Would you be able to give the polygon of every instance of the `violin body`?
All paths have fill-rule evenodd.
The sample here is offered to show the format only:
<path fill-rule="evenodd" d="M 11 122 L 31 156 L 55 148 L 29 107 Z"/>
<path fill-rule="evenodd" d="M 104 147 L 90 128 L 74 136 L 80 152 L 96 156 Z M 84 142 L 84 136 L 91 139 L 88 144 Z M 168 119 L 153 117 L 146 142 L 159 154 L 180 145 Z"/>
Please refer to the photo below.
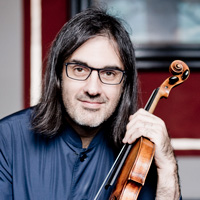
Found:
<path fill-rule="evenodd" d="M 132 145 L 132 148 L 123 166 L 122 171 L 120 175 L 116 184 L 116 186 L 110 197 L 110 200 L 133 200 L 137 199 L 138 196 L 141 189 L 145 182 L 145 180 L 152 162 L 155 151 L 155 147 L 153 143 L 149 140 L 147 138 L 141 137 Z"/>

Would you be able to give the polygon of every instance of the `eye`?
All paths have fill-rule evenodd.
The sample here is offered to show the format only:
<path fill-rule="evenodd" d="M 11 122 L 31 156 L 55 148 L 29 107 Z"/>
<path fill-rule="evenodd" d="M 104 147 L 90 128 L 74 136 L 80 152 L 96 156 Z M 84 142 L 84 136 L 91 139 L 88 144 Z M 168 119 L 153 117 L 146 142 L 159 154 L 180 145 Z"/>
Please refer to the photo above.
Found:
<path fill-rule="evenodd" d="M 116 70 L 104 70 L 102 71 L 101 72 L 101 76 L 105 77 L 106 78 L 112 78 L 116 76 L 117 72 Z"/>
<path fill-rule="evenodd" d="M 104 73 L 108 76 L 112 76 L 115 75 L 114 71 L 108 71 Z"/>
<path fill-rule="evenodd" d="M 81 65 L 76 64 L 72 65 L 72 70 L 77 73 L 81 73 L 89 71 L 88 67 Z"/>
<path fill-rule="evenodd" d="M 71 73 L 75 76 L 80 76 L 78 77 L 82 76 L 86 76 L 90 73 L 90 69 L 88 67 L 81 65 L 77 64 L 74 64 L 70 65 L 71 69 Z"/>
<path fill-rule="evenodd" d="M 75 71 L 80 73 L 84 71 L 84 68 L 79 66 L 75 67 L 74 66 L 74 71 Z"/>

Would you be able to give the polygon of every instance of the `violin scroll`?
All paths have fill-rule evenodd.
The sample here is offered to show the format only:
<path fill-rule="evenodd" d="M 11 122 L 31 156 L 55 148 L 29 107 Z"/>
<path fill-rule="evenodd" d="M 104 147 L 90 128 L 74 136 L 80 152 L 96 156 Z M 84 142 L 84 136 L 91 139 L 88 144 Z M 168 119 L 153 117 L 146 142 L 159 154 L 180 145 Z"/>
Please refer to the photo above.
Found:
<path fill-rule="evenodd" d="M 166 99 L 169 95 L 171 89 L 176 86 L 182 83 L 189 77 L 190 71 L 188 66 L 187 65 L 187 64 L 180 60 L 176 60 L 172 62 L 169 68 L 169 71 L 173 76 L 170 77 L 163 82 L 160 87 L 160 91 L 161 93 L 160 98 L 165 97 Z"/>
<path fill-rule="evenodd" d="M 182 61 L 180 61 L 176 60 L 172 62 L 169 68 L 170 73 L 174 75 L 178 75 L 178 74 L 182 73 L 184 67 L 182 66 L 185 66 L 185 62 L 184 65 Z"/>
<path fill-rule="evenodd" d="M 169 81 L 172 79 L 172 80 L 176 80 L 179 81 L 177 80 L 181 81 L 182 79 L 182 82 L 186 80 L 189 76 L 189 68 L 183 61 L 179 60 L 176 60 L 172 62 L 169 68 L 169 72 L 173 75 L 175 76 L 171 77 Z M 174 81 L 168 83 L 174 84 L 173 82 Z M 181 75 L 183 76 L 180 76 Z M 179 79 L 180 77 L 180 80 Z"/>

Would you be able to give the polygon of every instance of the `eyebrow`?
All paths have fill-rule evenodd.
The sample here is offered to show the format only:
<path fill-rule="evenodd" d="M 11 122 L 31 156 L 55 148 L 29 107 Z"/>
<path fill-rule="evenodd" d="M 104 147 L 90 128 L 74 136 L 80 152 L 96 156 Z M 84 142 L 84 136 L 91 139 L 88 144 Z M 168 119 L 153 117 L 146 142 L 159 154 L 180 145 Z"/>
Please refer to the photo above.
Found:
<path fill-rule="evenodd" d="M 106 66 L 105 66 L 102 68 L 95 68 L 98 69 L 103 69 L 101 70 L 106 69 L 114 69 L 123 71 L 125 71 L 118 66 L 114 65 L 115 66 L 111 65 L 112 66 L 108 65 Z M 70 62 L 75 63 L 89 67 L 94 68 L 96 67 L 92 67 L 87 64 L 88 63 L 75 59 L 72 60 L 68 62 Z"/>

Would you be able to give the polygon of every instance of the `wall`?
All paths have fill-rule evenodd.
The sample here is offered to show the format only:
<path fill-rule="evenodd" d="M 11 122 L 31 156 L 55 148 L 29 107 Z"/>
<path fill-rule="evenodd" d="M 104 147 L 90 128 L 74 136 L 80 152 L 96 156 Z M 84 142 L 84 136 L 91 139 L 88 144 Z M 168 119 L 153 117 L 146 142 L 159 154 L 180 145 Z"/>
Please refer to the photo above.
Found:
<path fill-rule="evenodd" d="M 22 0 L 0 0 L 0 118 L 11 113 L 23 108 L 23 86 L 22 88 L 23 80 L 23 54 L 22 56 L 23 49 L 22 36 L 23 38 L 22 19 L 22 15 L 23 11 L 22 6 Z"/>

